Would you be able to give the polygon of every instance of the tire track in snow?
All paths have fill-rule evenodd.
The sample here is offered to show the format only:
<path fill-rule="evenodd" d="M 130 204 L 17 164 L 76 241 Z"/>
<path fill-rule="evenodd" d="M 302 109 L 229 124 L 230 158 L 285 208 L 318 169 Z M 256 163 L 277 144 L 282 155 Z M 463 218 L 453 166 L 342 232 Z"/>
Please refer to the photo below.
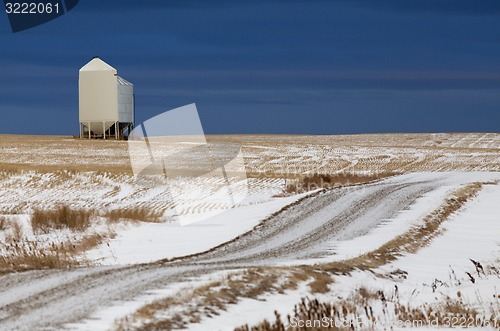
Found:
<path fill-rule="evenodd" d="M 96 267 L 65 271 L 46 270 L 0 276 L 0 330 L 60 330 L 64 324 L 80 321 L 102 308 L 116 305 L 116 300 L 131 300 L 149 291 L 182 281 L 186 281 L 188 277 L 202 276 L 217 271 L 259 265 L 273 265 L 281 261 L 296 261 L 300 264 L 300 259 L 325 254 L 323 242 L 336 238 L 348 238 L 360 235 L 382 222 L 388 217 L 410 206 L 416 198 L 429 191 L 450 183 L 445 174 L 422 174 L 404 176 L 366 185 L 341 188 L 320 193 L 304 199 L 267 219 L 252 231 L 209 251 L 174 261 L 159 261 L 155 263 L 117 267 Z"/>
<path fill-rule="evenodd" d="M 249 265 L 256 265 L 282 262 L 319 257 L 326 254 L 327 250 L 323 244 L 328 241 L 336 239 L 348 239 L 365 234 L 372 228 L 382 221 L 392 217 L 401 210 L 410 205 L 418 198 L 436 187 L 432 182 L 424 182 L 400 184 L 387 184 L 379 183 L 356 188 L 328 191 L 318 196 L 308 199 L 297 205 L 275 216 L 273 220 L 268 222 L 235 241 L 224 245 L 219 249 L 194 259 L 192 263 L 198 263 L 199 259 L 204 263 L 245 263 Z M 363 195 L 358 191 L 363 190 Z"/>

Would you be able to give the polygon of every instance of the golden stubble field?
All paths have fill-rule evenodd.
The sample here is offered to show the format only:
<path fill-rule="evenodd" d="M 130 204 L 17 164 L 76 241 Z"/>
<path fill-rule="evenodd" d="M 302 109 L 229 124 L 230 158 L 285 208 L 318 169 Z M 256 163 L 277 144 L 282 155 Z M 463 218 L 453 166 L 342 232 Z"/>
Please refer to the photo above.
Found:
<path fill-rule="evenodd" d="M 210 135 L 206 137 L 209 143 L 221 146 L 228 143 L 240 145 L 248 173 L 252 175 L 274 177 L 286 177 L 313 172 L 324 173 L 349 172 L 355 173 L 376 172 L 466 171 L 500 171 L 500 134 L 488 133 L 455 133 L 453 134 L 380 134 L 321 136 L 289 135 Z M 132 175 L 126 141 L 81 140 L 62 136 L 36 136 L 0 135 L 0 172 L 26 170 L 46 173 L 64 170 L 82 172 L 93 171 Z"/>
<path fill-rule="evenodd" d="M 500 134 L 459 133 L 455 134 L 382 134 L 323 136 L 285 135 L 208 135 L 207 140 L 222 157 L 234 156 L 234 145 L 240 145 L 248 180 L 249 195 L 253 196 L 251 203 L 259 203 L 284 192 L 287 186 L 305 176 L 317 173 L 337 176 L 352 175 L 372 176 L 412 172 L 447 171 L 500 171 Z M 128 208 L 144 208 L 161 214 L 173 209 L 168 190 L 152 185 L 138 185 L 134 180 L 126 141 L 76 139 L 63 136 L 42 136 L 0 135 L 0 214 L 28 214 L 35 208 L 51 208 L 60 203 L 86 209 L 109 210 Z M 200 202 L 194 209 L 189 206 L 190 212 L 205 212 L 222 206 Z M 217 189 L 220 183 L 209 179 L 202 183 L 198 180 L 191 185 Z M 196 166 L 197 158 L 187 153 L 187 161 L 181 160 L 177 163 L 192 162 L 187 167 Z M 176 150 L 176 144 L 170 144 L 172 149 Z"/>

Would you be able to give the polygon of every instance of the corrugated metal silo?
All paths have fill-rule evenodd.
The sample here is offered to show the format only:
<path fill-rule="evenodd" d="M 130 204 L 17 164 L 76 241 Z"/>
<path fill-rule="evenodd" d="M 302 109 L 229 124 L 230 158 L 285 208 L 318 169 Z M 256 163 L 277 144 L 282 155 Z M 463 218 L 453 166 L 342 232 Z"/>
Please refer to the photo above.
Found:
<path fill-rule="evenodd" d="M 96 56 L 91 61 L 81 68 L 79 72 L 79 109 L 80 137 L 96 138 L 121 137 L 125 131 L 131 131 L 134 124 L 134 103 L 133 84 L 118 76 L 117 70 Z"/>
<path fill-rule="evenodd" d="M 118 109 L 119 121 L 122 123 L 134 123 L 134 103 L 133 84 L 122 78 L 117 75 L 118 89 Z"/>

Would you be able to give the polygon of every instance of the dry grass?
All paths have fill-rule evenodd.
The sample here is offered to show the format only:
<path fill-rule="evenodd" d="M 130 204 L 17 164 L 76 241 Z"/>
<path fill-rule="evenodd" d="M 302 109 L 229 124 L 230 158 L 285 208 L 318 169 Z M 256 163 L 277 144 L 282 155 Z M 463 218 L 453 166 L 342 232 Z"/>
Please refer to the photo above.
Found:
<path fill-rule="evenodd" d="M 59 229 L 68 228 L 77 231 L 84 231 L 90 226 L 91 218 L 95 213 L 92 211 L 77 209 L 73 209 L 67 205 L 61 205 L 49 210 L 37 209 L 34 210 L 31 216 L 31 224 L 34 231 L 48 232 L 52 229 Z"/>
<path fill-rule="evenodd" d="M 0 255 L 0 274 L 12 272 L 20 272 L 29 270 L 48 269 L 64 269 L 80 265 L 80 262 L 77 261 L 72 251 L 63 246 L 62 247 L 54 246 L 49 249 L 41 248 L 37 242 L 30 242 L 14 241 L 3 245 L 2 249 L 9 253 Z"/>
<path fill-rule="evenodd" d="M 47 247 L 36 241 L 15 240 L 12 238 L 8 239 L 5 244 L 0 244 L 0 250 L 4 253 L 0 255 L 0 274 L 15 272 L 21 272 L 30 270 L 51 269 L 65 269 L 91 265 L 89 261 L 82 257 L 82 253 L 96 247 L 116 235 L 109 230 L 107 233 L 95 233 L 84 236 L 78 240 L 62 242 L 58 244 L 54 243 Z"/>
<path fill-rule="evenodd" d="M 11 232 L 10 237 L 5 241 L 10 241 L 10 242 L 14 241 L 18 241 L 22 240 L 24 232 L 21 224 L 16 220 L 10 222 Z"/>
<path fill-rule="evenodd" d="M 87 141 L 64 136 L 38 136 L 16 135 L 0 135 L 0 149 L 4 150 L 0 164 L 0 172 L 4 171 L 17 173 L 24 171 L 36 171 L 42 173 L 54 173 L 58 171 L 65 170 L 78 172 L 99 171 L 111 173 L 133 174 L 128 160 L 127 143 L 122 141 L 101 141 L 95 140 Z"/>
<path fill-rule="evenodd" d="M 0 231 L 5 231 L 7 229 L 8 225 L 8 221 L 6 217 L 2 215 L 0 215 Z"/>
<path fill-rule="evenodd" d="M 207 141 L 214 144 L 235 143 L 241 145 L 250 177 L 290 178 L 312 172 L 335 173 L 348 167 L 351 173 L 360 173 L 367 171 L 389 172 L 394 171 L 450 171 L 454 170 L 473 171 L 500 171 L 497 156 L 500 149 L 500 134 L 492 134 L 487 135 L 459 133 L 442 135 L 428 134 L 388 134 L 366 135 L 311 136 L 301 135 L 208 135 Z M 67 170 L 80 172 L 99 171 L 111 173 L 132 174 L 127 151 L 127 142 L 122 141 L 84 140 L 61 136 L 40 136 L 0 135 L 0 148 L 3 152 L 0 164 L 0 171 L 34 171 L 45 173 Z M 355 166 L 345 159 L 350 155 L 358 159 Z M 453 155 L 449 162 L 445 161 L 447 155 Z M 294 149 L 297 153 L 290 153 L 290 149 Z"/>
<path fill-rule="evenodd" d="M 8 220 L 3 216 L 3 223 L 6 231 L 4 243 L 0 243 L 0 273 L 19 272 L 30 270 L 47 269 L 64 269 L 88 265 L 90 263 L 82 257 L 82 253 L 97 246 L 106 240 L 113 237 L 114 233 L 109 230 L 105 233 L 96 233 L 79 235 L 72 239 L 62 242 L 48 244 L 41 239 L 24 237 L 22 224 L 17 220 L 12 218 Z M 67 206 L 61 205 L 56 208 L 49 210 L 34 210 L 31 220 L 34 231 L 46 233 L 54 229 L 61 229 L 66 228 L 79 232 L 87 230 L 90 224 L 91 218 L 94 213 L 90 211 L 74 210 Z"/>
<path fill-rule="evenodd" d="M 66 170 L 78 173 L 91 172 L 100 172 L 114 174 L 120 174 L 133 175 L 131 166 L 124 160 L 122 165 L 110 165 L 88 164 L 63 164 L 41 165 L 29 163 L 27 164 L 10 163 L 0 162 L 0 173 L 7 174 L 16 174 L 33 171 L 40 173 L 55 173 Z"/>
<path fill-rule="evenodd" d="M 328 327 L 322 326 L 321 322 L 315 324 L 315 321 L 321 321 L 324 319 L 336 319 L 341 315 L 330 305 L 321 303 L 317 300 L 310 300 L 304 297 L 299 304 L 295 305 L 293 316 L 286 316 L 288 321 L 287 325 L 284 324 L 281 317 L 277 311 L 275 311 L 275 319 L 272 323 L 266 320 L 254 326 L 245 325 L 237 328 L 233 331 L 282 331 L 286 330 L 295 331 L 308 331 L 331 330 L 347 330 L 347 327 L 343 329 L 335 327 L 335 325 Z M 295 327 L 294 321 L 299 321 L 299 320 L 304 322 L 308 321 L 312 322 L 310 323 Z"/>
<path fill-rule="evenodd" d="M 329 292 L 328 286 L 333 283 L 333 279 L 331 275 L 326 272 L 319 270 L 315 270 L 309 267 L 302 267 L 303 274 L 308 276 L 313 277 L 313 281 L 308 284 L 308 285 L 312 294 L 319 293 L 325 293 Z"/>
<path fill-rule="evenodd" d="M 219 313 L 216 311 L 224 310 L 227 305 L 236 303 L 241 297 L 255 298 L 264 293 L 275 291 L 277 286 L 278 274 L 268 272 L 262 269 L 259 268 L 246 271 L 240 275 L 229 275 L 227 279 L 210 283 L 188 291 L 183 291 L 174 297 L 169 297 L 144 306 L 137 311 L 134 315 L 118 322 L 116 330 L 131 330 L 130 321 L 143 322 L 137 329 L 142 331 L 153 330 L 171 330 L 183 328 L 189 323 L 195 323 L 199 322 L 202 316 L 211 316 Z M 172 307 L 177 307 L 167 318 L 166 314 Z M 159 317 L 157 314 L 163 314 Z"/>
<path fill-rule="evenodd" d="M 111 222 L 118 222 L 124 220 L 142 222 L 149 222 L 156 223 L 162 217 L 163 213 L 156 211 L 143 207 L 137 207 L 133 208 L 116 209 L 106 212 L 103 216 L 107 218 Z"/>
<path fill-rule="evenodd" d="M 310 267 L 286 270 L 278 268 L 255 268 L 247 269 L 241 273 L 230 275 L 225 279 L 207 284 L 191 290 L 183 291 L 177 295 L 153 302 L 142 307 L 131 316 L 121 320 L 117 323 L 116 330 L 139 330 L 143 331 L 154 330 L 171 330 L 185 328 L 188 323 L 198 323 L 202 317 L 211 317 L 226 309 L 228 305 L 235 304 L 242 298 L 250 298 L 258 300 L 263 294 L 272 293 L 283 293 L 287 290 L 296 289 L 298 284 L 312 278 L 311 287 L 324 294 L 327 284 L 332 282 L 332 278 L 322 272 L 316 271 Z"/>
<path fill-rule="evenodd" d="M 5 232 L 5 243 L 0 243 L 0 273 L 15 272 L 42 269 L 63 269 L 90 264 L 82 257 L 82 253 L 91 249 L 114 237 L 115 233 L 109 229 L 105 232 L 88 234 L 84 232 L 90 227 L 92 218 L 97 214 L 93 211 L 74 209 L 66 205 L 60 205 L 48 210 L 35 209 L 31 216 L 31 223 L 34 232 L 48 233 L 53 230 L 62 229 L 68 229 L 81 233 L 74 238 L 61 242 L 48 245 L 42 241 L 24 238 L 23 228 L 20 222 L 12 218 L 0 217 L 0 224 Z M 119 213 L 120 219 L 124 217 L 150 221 L 156 215 L 139 210 Z"/>
<path fill-rule="evenodd" d="M 492 311 L 489 317 L 479 316 L 478 311 L 463 302 L 460 297 L 457 301 L 448 297 L 436 304 L 424 304 L 415 308 L 407 304 L 403 304 L 392 294 L 388 294 L 381 291 L 371 291 L 361 288 L 349 298 L 332 303 L 322 302 L 316 299 L 303 298 L 295 307 L 292 315 L 286 316 L 287 326 L 283 322 L 281 317 L 276 311 L 274 322 L 265 321 L 253 326 L 246 325 L 235 329 L 235 331 L 298 331 L 357 330 L 368 330 L 381 328 L 392 329 L 400 323 L 405 323 L 400 326 L 413 327 L 435 327 L 444 326 L 456 320 L 456 327 L 460 326 L 463 321 L 470 327 L 481 327 L 497 325 L 500 317 L 499 311 Z M 305 323 L 303 327 L 297 325 L 299 320 Z M 327 320 L 327 324 L 320 323 Z"/>
<path fill-rule="evenodd" d="M 22 240 L 24 233 L 23 227 L 18 218 L 8 218 L 4 216 L 0 216 L 0 230 L 4 232 L 5 243 L 10 243 Z"/>
<path fill-rule="evenodd" d="M 73 256 L 78 256 L 83 253 L 100 245 L 110 239 L 114 238 L 117 234 L 112 231 L 109 231 L 104 233 L 95 233 L 85 236 L 80 239 L 73 242 L 69 241 L 65 243 L 61 243 L 59 246 L 60 249 L 66 251 Z"/>

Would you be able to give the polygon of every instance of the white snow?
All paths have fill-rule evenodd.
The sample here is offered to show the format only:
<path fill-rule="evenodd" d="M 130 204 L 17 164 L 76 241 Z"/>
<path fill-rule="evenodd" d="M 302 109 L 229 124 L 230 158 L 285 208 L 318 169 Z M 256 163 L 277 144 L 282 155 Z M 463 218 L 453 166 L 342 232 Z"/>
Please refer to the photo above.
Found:
<path fill-rule="evenodd" d="M 397 297 L 400 303 L 416 307 L 422 304 L 442 304 L 447 297 L 457 300 L 459 291 L 465 304 L 470 304 L 486 317 L 491 313 L 491 309 L 498 309 L 500 300 L 493 297 L 500 294 L 500 280 L 498 275 L 479 276 L 470 260 L 479 261 L 485 268 L 490 265 L 497 265 L 500 261 L 500 184 L 495 185 L 485 185 L 482 191 L 460 211 L 442 224 L 443 234 L 435 238 L 429 246 L 421 249 L 415 254 L 406 254 L 394 262 L 370 272 L 358 271 L 346 276 L 336 276 L 328 294 L 314 295 L 323 301 L 334 301 L 347 298 L 361 286 L 373 291 L 382 290 L 387 296 L 394 295 L 395 284 L 398 288 Z M 280 295 L 266 296 L 264 302 L 248 299 L 241 300 L 237 305 L 232 305 L 218 316 L 203 320 L 200 324 L 190 325 L 186 330 L 231 330 L 248 322 L 250 326 L 260 323 L 263 319 L 274 320 L 274 310 L 278 311 L 282 318 L 291 313 L 294 305 L 299 303 L 301 297 L 312 296 L 303 285 L 299 290 Z M 419 216 L 422 217 L 442 203 L 445 195 L 457 187 L 444 187 L 419 199 L 411 209 L 402 213 L 401 217 L 364 236 L 343 242 L 336 247 L 340 256 L 333 259 L 322 259 L 326 261 L 347 258 L 373 249 L 407 229 L 408 224 L 401 225 L 397 223 Z M 376 276 L 389 274 L 397 270 L 402 270 L 408 273 L 406 279 Z M 434 291 L 431 285 L 436 279 L 444 283 Z M 472 284 L 465 272 L 471 273 L 477 282 Z M 434 330 L 433 326 L 417 330 Z M 395 326 L 394 330 L 404 330 Z M 496 328 L 500 327 L 499 319 Z M 467 329 L 478 329 L 473 326 Z"/>
<path fill-rule="evenodd" d="M 111 330 L 119 318 L 127 316 L 134 313 L 143 306 L 166 297 L 173 296 L 184 290 L 187 290 L 208 284 L 215 279 L 219 279 L 227 275 L 229 271 L 224 271 L 210 274 L 204 277 L 192 279 L 184 283 L 175 283 L 165 288 L 150 291 L 141 296 L 129 301 L 118 301 L 113 305 L 95 313 L 87 319 L 76 323 L 72 323 L 65 325 L 65 329 L 83 331 L 104 331 Z"/>
<path fill-rule="evenodd" d="M 362 235 L 346 240 L 333 240 L 324 244 L 324 250 L 331 253 L 327 256 L 315 259 L 300 260 L 301 264 L 310 264 L 325 263 L 344 260 L 365 254 L 378 248 L 395 237 L 404 233 L 413 226 L 422 223 L 424 217 L 441 206 L 450 193 L 468 184 L 475 182 L 492 182 L 500 180 L 500 173 L 487 173 L 457 172 L 455 173 L 447 173 L 443 178 L 442 173 L 417 173 L 398 176 L 385 180 L 385 182 L 406 182 L 432 179 L 443 184 L 436 189 L 431 191 L 417 199 L 408 209 L 399 211 L 396 217 L 391 219 L 385 219 L 383 223 L 372 229 L 367 234 Z M 279 264 L 282 265 L 296 265 L 297 261 L 288 261 Z M 350 202 L 353 203 L 352 196 Z M 329 213 L 333 216 L 333 211 Z"/>
<path fill-rule="evenodd" d="M 447 195 L 452 191 L 453 187 L 444 186 L 427 194 L 416 200 L 414 204 L 407 210 L 400 211 L 396 218 L 387 220 L 376 228 L 366 235 L 357 237 L 350 240 L 334 242 L 331 243 L 331 249 L 334 254 L 327 258 L 328 261 L 338 261 L 355 257 L 367 253 L 376 249 L 397 236 L 402 234 L 412 226 L 420 222 L 423 218 L 441 205 Z M 321 262 L 325 262 L 324 258 Z"/>
<path fill-rule="evenodd" d="M 225 311 L 221 311 L 220 314 L 211 318 L 204 318 L 200 323 L 188 325 L 184 330 L 195 331 L 204 331 L 208 330 L 215 331 L 232 331 L 237 327 L 242 326 L 247 324 L 251 326 L 259 323 L 266 319 L 274 323 L 275 317 L 274 311 L 277 311 L 282 319 L 291 312 L 296 304 L 300 302 L 301 298 L 310 295 L 308 286 L 304 283 L 301 283 L 296 290 L 289 290 L 282 294 L 267 294 L 262 296 L 257 299 L 248 298 L 244 298 L 239 301 L 237 305 L 230 305 Z"/>
<path fill-rule="evenodd" d="M 487 185 L 474 201 L 468 204 L 464 210 L 443 224 L 444 234 L 433 241 L 430 246 L 423 248 L 416 254 L 410 254 L 381 269 L 387 273 L 397 269 L 402 269 L 408 272 L 408 277 L 405 282 L 407 286 L 421 289 L 422 294 L 412 299 L 421 302 L 427 302 L 435 296 L 429 293 L 429 287 L 422 284 L 431 284 L 434 279 L 438 279 L 444 282 L 450 282 L 450 271 L 452 268 L 463 285 L 449 288 L 445 287 L 439 288 L 439 292 L 446 295 L 455 296 L 459 289 L 469 302 L 475 301 L 478 292 L 487 303 L 495 291 L 494 286 L 500 291 L 500 280 L 480 282 L 479 286 L 471 284 L 464 272 L 469 272 L 478 278 L 474 267 L 470 259 L 480 261 L 484 266 L 495 263 L 500 257 L 500 185 Z"/>
<path fill-rule="evenodd" d="M 182 226 L 177 223 L 150 223 L 130 224 L 128 229 L 118 232 L 118 236 L 107 244 L 88 252 L 87 257 L 103 264 L 126 264 L 150 262 L 160 259 L 178 257 L 202 252 L 232 239 L 250 230 L 266 217 L 307 194 L 305 194 L 281 198 L 275 198 L 267 202 L 233 208 L 215 216 L 192 224 Z"/>
<path fill-rule="evenodd" d="M 346 298 L 355 290 L 361 287 L 376 291 L 381 290 L 387 293 L 394 293 L 395 284 L 398 288 L 398 301 L 414 307 L 424 304 L 442 304 L 447 297 L 458 300 L 459 291 L 464 302 L 477 309 L 483 316 L 488 317 L 492 309 L 498 309 L 499 301 L 493 296 L 499 294 L 500 288 L 500 281 L 497 275 L 478 275 L 470 259 L 480 262 L 485 269 L 489 266 L 498 265 L 500 258 L 500 203 L 500 185 L 487 185 L 472 202 L 468 203 L 464 209 L 442 225 L 444 233 L 432 241 L 430 245 L 420 250 L 415 254 L 407 254 L 401 257 L 396 261 L 371 272 L 356 271 L 349 276 L 336 277 L 335 282 L 331 287 L 331 296 Z M 385 277 L 377 277 L 376 274 L 388 275 L 397 270 L 402 270 L 408 273 L 405 279 Z M 466 271 L 475 277 L 475 285 L 470 281 Z M 438 279 L 437 288 L 433 291 L 431 284 L 435 283 Z M 497 326 L 500 327 L 500 319 Z"/>

